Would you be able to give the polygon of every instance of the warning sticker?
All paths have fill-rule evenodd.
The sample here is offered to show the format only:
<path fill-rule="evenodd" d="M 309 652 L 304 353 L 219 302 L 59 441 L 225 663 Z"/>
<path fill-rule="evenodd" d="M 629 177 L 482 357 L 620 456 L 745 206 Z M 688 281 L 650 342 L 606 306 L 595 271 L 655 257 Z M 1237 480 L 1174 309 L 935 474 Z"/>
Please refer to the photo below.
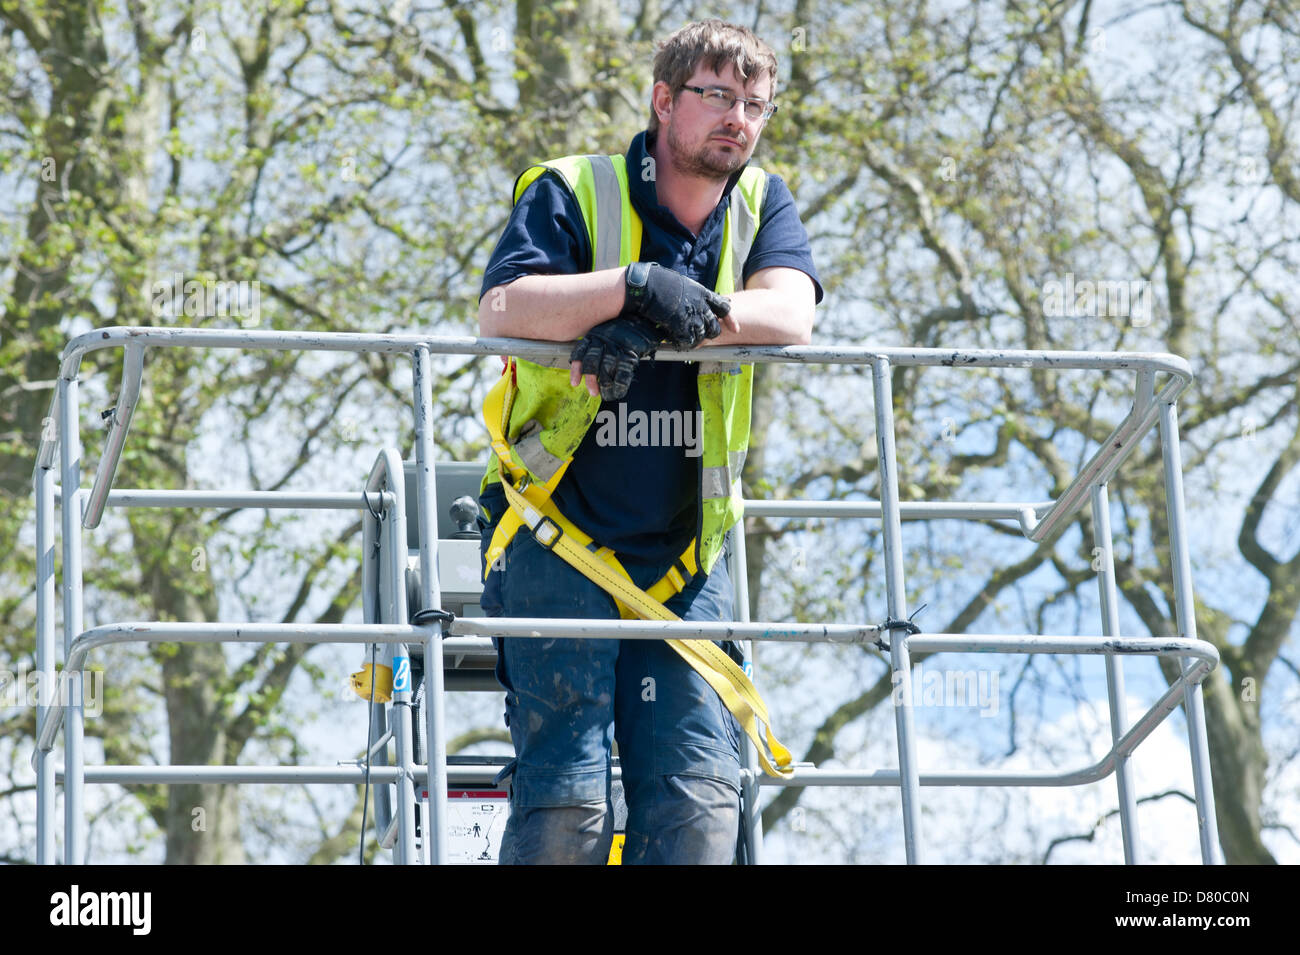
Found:
<path fill-rule="evenodd" d="M 448 790 L 447 858 L 450 864 L 498 864 L 501 837 L 504 832 L 509 810 L 508 793 L 503 790 Z"/>

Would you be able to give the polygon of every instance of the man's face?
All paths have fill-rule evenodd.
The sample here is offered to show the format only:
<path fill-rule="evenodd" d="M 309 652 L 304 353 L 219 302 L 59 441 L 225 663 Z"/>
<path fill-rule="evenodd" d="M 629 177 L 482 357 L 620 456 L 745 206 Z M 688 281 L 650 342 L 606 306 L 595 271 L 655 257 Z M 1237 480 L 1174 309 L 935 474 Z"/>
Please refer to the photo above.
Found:
<path fill-rule="evenodd" d="M 736 101 L 726 113 L 706 104 L 700 94 L 689 90 L 667 92 L 676 99 L 668 101 L 669 117 L 660 117 L 675 169 L 683 174 L 713 180 L 724 180 L 743 166 L 751 157 L 765 121 L 761 119 L 751 120 L 745 115 L 743 102 Z M 700 65 L 687 82 L 686 86 L 726 89 L 734 96 L 766 101 L 770 99 L 771 83 L 769 77 L 752 78 L 746 86 L 732 67 L 724 75 Z"/>

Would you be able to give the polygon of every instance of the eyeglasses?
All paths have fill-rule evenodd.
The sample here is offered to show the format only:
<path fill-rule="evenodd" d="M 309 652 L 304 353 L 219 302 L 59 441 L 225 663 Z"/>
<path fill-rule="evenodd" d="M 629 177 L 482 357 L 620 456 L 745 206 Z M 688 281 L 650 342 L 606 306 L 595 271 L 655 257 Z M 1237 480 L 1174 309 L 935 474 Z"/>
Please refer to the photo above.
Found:
<path fill-rule="evenodd" d="M 749 121 L 766 120 L 777 111 L 777 105 L 764 100 L 738 97 L 725 88 L 712 87 L 706 88 L 684 85 L 680 89 L 691 91 L 699 94 L 704 104 L 717 112 L 729 112 L 737 101 L 744 103 L 744 114 Z"/>

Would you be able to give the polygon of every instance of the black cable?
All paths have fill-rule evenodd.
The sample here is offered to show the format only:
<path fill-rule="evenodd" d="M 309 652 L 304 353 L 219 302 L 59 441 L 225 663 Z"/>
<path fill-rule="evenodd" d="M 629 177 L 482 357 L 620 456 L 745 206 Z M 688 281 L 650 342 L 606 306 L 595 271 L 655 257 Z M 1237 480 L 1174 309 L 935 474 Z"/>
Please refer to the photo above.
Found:
<path fill-rule="evenodd" d="M 371 680 L 368 704 L 368 713 L 367 734 L 365 748 L 365 764 L 363 806 L 363 817 L 361 829 L 359 852 L 359 865 L 364 865 L 364 846 L 366 831 L 369 789 L 370 785 L 370 771 L 373 725 L 374 699 L 374 685 L 375 681 L 377 644 L 372 644 L 371 659 Z"/>
<path fill-rule="evenodd" d="M 887 617 L 886 623 L 881 627 L 882 631 L 904 630 L 909 636 L 922 632 L 915 623 L 914 618 L 926 608 L 929 604 L 921 604 L 907 619 L 903 620 Z M 882 634 L 875 643 L 877 647 L 886 652 L 891 652 L 891 647 Z"/>
<path fill-rule="evenodd" d="M 454 612 L 449 611 L 437 608 L 430 608 L 421 610 L 414 614 L 411 621 L 413 625 L 422 626 L 427 620 L 436 619 L 440 621 L 448 627 L 454 622 L 455 618 Z"/>

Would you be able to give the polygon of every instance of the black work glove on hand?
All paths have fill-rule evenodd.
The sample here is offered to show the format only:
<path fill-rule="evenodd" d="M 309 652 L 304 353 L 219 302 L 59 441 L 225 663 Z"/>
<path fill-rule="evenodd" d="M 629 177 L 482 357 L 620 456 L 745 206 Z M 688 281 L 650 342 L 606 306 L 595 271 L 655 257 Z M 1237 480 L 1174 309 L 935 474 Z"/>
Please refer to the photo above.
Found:
<path fill-rule="evenodd" d="M 728 300 L 687 277 L 655 263 L 634 263 L 628 267 L 625 282 L 626 298 L 622 314 L 640 315 L 660 330 L 668 342 L 676 346 L 693 348 L 704 340 L 718 337 L 722 331 L 718 319 L 729 314 L 730 304 Z"/>
<path fill-rule="evenodd" d="M 570 360 L 582 362 L 582 375 L 595 374 L 601 397 L 606 400 L 619 400 L 627 395 L 639 359 L 652 355 L 661 341 L 652 324 L 634 316 L 621 316 L 592 327 L 571 351 Z"/>

